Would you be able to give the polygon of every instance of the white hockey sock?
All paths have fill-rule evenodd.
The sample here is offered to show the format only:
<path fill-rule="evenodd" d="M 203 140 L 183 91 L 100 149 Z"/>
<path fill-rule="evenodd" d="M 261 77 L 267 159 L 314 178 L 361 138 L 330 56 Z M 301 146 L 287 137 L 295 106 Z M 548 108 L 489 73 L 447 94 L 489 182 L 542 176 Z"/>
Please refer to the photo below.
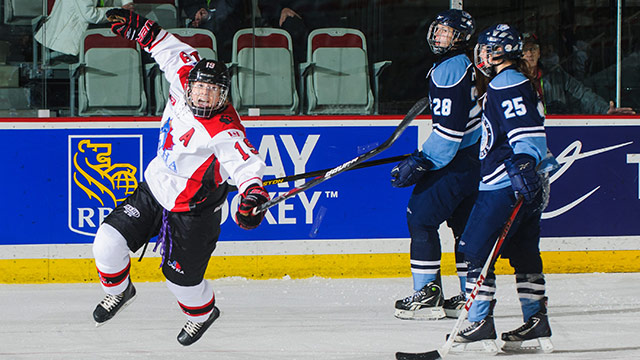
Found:
<path fill-rule="evenodd" d="M 187 316 L 188 319 L 194 322 L 204 322 L 209 316 L 215 303 L 215 296 L 213 290 L 208 281 L 204 280 L 199 284 L 194 286 L 181 286 L 167 280 L 166 282 L 167 286 L 177 299 L 182 310 Z"/>
<path fill-rule="evenodd" d="M 98 229 L 93 245 L 93 252 L 97 269 L 101 278 L 101 283 L 105 292 L 112 295 L 116 295 L 121 293 L 125 290 L 129 283 L 129 270 L 130 264 L 129 249 L 125 238 L 113 227 L 104 222 Z M 117 280 L 111 282 L 107 278 L 113 278 Z"/>

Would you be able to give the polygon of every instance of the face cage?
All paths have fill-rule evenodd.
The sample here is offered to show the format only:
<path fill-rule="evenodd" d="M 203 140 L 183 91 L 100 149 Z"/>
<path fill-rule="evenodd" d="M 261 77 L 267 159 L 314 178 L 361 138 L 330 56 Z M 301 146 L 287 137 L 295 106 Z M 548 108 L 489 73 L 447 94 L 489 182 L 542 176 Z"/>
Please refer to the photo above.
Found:
<path fill-rule="evenodd" d="M 215 106 L 206 107 L 202 107 L 194 106 L 191 96 L 191 83 L 189 83 L 185 95 L 186 101 L 194 116 L 201 118 L 210 118 L 222 110 L 225 104 L 228 93 L 228 87 L 220 84 L 215 84 L 221 88 L 219 99 Z"/>
<path fill-rule="evenodd" d="M 457 30 L 438 21 L 435 21 L 430 25 L 427 37 L 427 41 L 429 45 L 432 52 L 437 55 L 444 54 L 453 48 L 460 39 L 462 35 L 460 31 Z M 436 37 L 435 32 L 437 28 L 437 25 L 441 25 L 449 27 L 452 32 L 452 36 L 448 46 L 442 46 L 436 45 Z"/>
<path fill-rule="evenodd" d="M 496 73 L 495 66 L 502 64 L 504 61 L 504 54 L 501 48 L 496 49 L 496 47 L 490 45 L 477 43 L 474 49 L 474 64 L 485 76 L 489 77 L 493 77 Z M 479 56 L 483 50 L 486 54 L 486 59 L 491 58 L 491 60 L 501 60 L 498 62 L 489 62 L 489 60 L 485 61 Z"/>

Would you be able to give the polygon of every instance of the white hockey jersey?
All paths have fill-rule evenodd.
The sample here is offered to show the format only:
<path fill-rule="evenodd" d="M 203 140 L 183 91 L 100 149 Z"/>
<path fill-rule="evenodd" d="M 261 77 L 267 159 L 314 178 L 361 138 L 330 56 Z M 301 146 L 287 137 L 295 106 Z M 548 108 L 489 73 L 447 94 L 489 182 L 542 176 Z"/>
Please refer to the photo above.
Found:
<path fill-rule="evenodd" d="M 185 100 L 185 89 L 189 72 L 200 59 L 196 50 L 162 29 L 155 42 L 147 50 L 159 65 L 170 84 L 170 96 L 162 116 L 157 154 L 147 167 L 144 174 L 147 183 L 157 201 L 166 209 L 175 212 L 183 212 L 192 210 L 199 204 L 213 197 L 222 199 L 226 192 L 220 185 L 229 180 L 242 192 L 251 184 L 261 185 L 265 164 L 245 135 L 245 130 L 235 109 L 229 103 L 225 110 L 209 119 L 198 118 L 193 115 Z"/>

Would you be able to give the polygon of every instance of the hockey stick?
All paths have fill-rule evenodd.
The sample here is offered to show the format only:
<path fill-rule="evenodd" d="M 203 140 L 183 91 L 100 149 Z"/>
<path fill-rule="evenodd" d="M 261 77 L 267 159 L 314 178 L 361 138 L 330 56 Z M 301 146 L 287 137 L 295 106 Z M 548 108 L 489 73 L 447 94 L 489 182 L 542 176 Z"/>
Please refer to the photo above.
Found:
<path fill-rule="evenodd" d="M 500 235 L 494 245 L 483 267 L 474 287 L 461 312 L 458 317 L 454 327 L 446 342 L 440 349 L 421 353 L 412 353 L 396 352 L 396 360 L 432 360 L 443 359 L 449 352 L 453 345 L 454 339 L 460 330 L 461 326 L 467 315 L 471 306 L 483 283 L 490 267 L 497 258 L 498 253 L 523 202 L 523 197 L 519 196 L 517 201 L 509 217 L 504 225 Z"/>
<path fill-rule="evenodd" d="M 424 111 L 428 105 L 428 98 L 421 98 L 413 106 L 405 116 L 389 138 L 382 144 L 377 147 L 350 160 L 338 166 L 323 172 L 321 175 L 309 181 L 298 187 L 292 189 L 286 193 L 272 199 L 255 208 L 254 213 L 263 212 L 269 208 L 297 194 L 321 183 L 329 179 L 342 172 L 352 169 L 359 164 L 365 161 L 390 147 L 394 143 L 413 120 L 413 119 Z"/>
<path fill-rule="evenodd" d="M 263 186 L 273 185 L 276 184 L 319 176 L 332 169 L 325 169 L 299 174 L 291 175 L 279 178 L 272 179 L 263 181 Z M 363 162 L 345 171 L 348 171 L 370 167 L 390 163 L 397 162 L 406 158 L 411 154 L 406 154 L 387 158 Z M 230 186 L 229 191 L 237 191 L 237 187 L 233 186 Z"/>

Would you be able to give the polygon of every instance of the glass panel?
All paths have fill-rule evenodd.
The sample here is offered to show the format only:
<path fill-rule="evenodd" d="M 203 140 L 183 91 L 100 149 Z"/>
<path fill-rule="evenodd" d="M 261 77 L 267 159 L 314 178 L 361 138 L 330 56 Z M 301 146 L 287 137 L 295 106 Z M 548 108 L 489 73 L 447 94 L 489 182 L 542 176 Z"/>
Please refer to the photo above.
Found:
<path fill-rule="evenodd" d="M 429 49 L 426 40 L 428 26 L 438 12 L 448 8 L 449 1 L 406 0 L 402 1 L 372 0 L 256 0 L 208 1 L 210 7 L 193 23 L 198 9 L 189 6 L 189 1 L 158 0 L 165 8 L 154 8 L 151 0 L 136 0 L 136 9 L 171 27 L 199 26 L 211 30 L 217 38 L 217 57 L 231 66 L 235 76 L 243 75 L 231 96 L 245 115 L 250 107 L 259 107 L 262 114 L 404 114 L 417 99 L 427 94 L 427 73 L 437 58 Z M 476 37 L 479 31 L 497 22 L 508 22 L 524 32 L 535 33 L 539 40 L 545 99 L 548 114 L 605 114 L 609 108 L 609 100 L 616 101 L 616 1 L 593 0 L 575 1 L 544 0 L 535 2 L 520 0 L 468 1 L 463 5 L 476 19 Z M 71 87 L 69 65 L 79 62 L 77 53 L 52 50 L 40 44 L 61 34 L 51 29 L 40 30 L 39 42 L 33 39 L 44 15 L 51 13 L 55 0 L 1 0 L 3 19 L 0 29 L 0 116 L 36 116 L 38 109 L 51 109 L 52 115 L 65 116 L 71 113 L 70 102 L 77 96 L 77 86 Z M 640 34 L 640 0 L 624 1 L 622 28 L 621 106 L 640 110 L 639 42 Z M 243 41 L 244 55 L 234 55 L 234 34 L 241 29 L 253 29 Z M 150 114 L 155 114 L 152 84 L 145 83 Z M 256 29 L 265 27 L 285 30 L 286 45 L 280 42 L 278 34 Z M 87 23 L 89 28 L 107 26 L 104 19 L 93 19 Z M 176 18 L 172 24 L 162 17 L 173 12 Z M 122 4 L 120 0 L 104 0 L 105 5 Z M 368 83 L 361 82 L 361 70 L 368 74 Z M 323 33 L 313 31 L 321 28 L 335 28 Z M 310 35 L 316 36 L 312 46 L 308 48 Z M 368 62 L 362 64 L 357 48 Z M 146 56 L 143 63 L 152 63 Z M 237 64 L 240 59 L 248 63 Z"/>

